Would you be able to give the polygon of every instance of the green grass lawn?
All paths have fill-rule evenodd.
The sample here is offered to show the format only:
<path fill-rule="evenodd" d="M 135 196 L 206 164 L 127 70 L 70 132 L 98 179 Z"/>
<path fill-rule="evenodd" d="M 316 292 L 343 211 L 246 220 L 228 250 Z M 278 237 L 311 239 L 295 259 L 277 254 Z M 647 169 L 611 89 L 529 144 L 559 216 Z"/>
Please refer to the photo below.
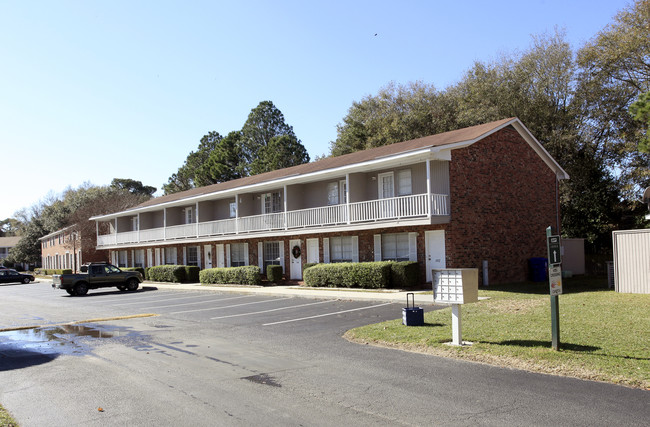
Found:
<path fill-rule="evenodd" d="M 551 322 L 548 284 L 525 283 L 501 286 L 479 291 L 479 296 L 490 299 L 462 306 L 462 340 L 474 343 L 470 346 L 455 347 L 444 344 L 451 341 L 451 308 L 425 313 L 425 327 L 404 327 L 399 319 L 354 329 L 346 333 L 346 338 L 355 341 L 392 347 L 534 371 L 616 383 L 650 390 L 650 295 L 621 294 L 605 289 L 602 282 L 585 279 L 564 279 L 564 294 L 559 297 L 560 325 L 560 351 L 551 350 Z"/>
<path fill-rule="evenodd" d="M 18 425 L 8 412 L 0 405 L 0 427 L 17 427 Z"/>

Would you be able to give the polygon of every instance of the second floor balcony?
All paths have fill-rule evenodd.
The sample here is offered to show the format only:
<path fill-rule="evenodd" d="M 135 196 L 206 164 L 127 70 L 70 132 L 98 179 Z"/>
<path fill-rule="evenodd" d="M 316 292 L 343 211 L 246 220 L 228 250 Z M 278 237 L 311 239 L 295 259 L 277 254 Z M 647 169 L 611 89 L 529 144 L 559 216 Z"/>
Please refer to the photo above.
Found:
<path fill-rule="evenodd" d="M 97 248 L 143 243 L 193 239 L 245 234 L 253 236 L 257 233 L 279 232 L 304 229 L 313 229 L 325 227 L 339 227 L 343 229 L 366 223 L 387 223 L 404 220 L 444 217 L 449 215 L 448 195 L 438 194 L 417 194 L 412 195 L 302 209 L 201 222 L 197 222 L 175 225 L 98 235 Z"/>

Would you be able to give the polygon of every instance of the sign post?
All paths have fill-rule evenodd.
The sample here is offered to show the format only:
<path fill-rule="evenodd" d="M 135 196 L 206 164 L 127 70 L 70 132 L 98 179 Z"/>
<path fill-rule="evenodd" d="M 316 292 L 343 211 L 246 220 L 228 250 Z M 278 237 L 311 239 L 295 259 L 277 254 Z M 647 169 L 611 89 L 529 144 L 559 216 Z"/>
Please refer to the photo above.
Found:
<path fill-rule="evenodd" d="M 552 230 L 550 226 L 546 229 L 547 243 L 547 247 L 549 263 L 549 278 L 551 306 L 552 348 L 557 351 L 559 350 L 560 340 L 559 313 L 559 296 L 562 292 L 561 256 L 560 241 L 560 236 L 552 234 Z"/>

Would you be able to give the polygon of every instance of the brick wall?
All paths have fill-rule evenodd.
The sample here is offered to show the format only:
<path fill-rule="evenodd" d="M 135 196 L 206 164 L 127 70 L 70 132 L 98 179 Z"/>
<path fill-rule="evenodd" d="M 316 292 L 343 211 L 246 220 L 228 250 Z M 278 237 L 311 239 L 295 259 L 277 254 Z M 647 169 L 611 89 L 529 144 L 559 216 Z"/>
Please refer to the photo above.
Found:
<path fill-rule="evenodd" d="M 453 151 L 450 164 L 451 204 L 451 223 L 446 226 L 447 267 L 481 268 L 482 260 L 488 260 L 490 284 L 525 280 L 527 276 L 527 260 L 532 257 L 546 257 L 545 228 L 551 225 L 556 226 L 556 181 L 554 173 L 518 134 L 515 130 L 508 127 L 466 148 Z"/>

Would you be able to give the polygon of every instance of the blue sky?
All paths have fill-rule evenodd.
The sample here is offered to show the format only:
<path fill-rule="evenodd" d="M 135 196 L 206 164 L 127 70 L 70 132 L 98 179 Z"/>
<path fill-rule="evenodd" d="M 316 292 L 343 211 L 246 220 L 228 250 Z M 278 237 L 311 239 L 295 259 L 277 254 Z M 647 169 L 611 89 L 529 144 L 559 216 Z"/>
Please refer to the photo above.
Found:
<path fill-rule="evenodd" d="M 354 101 L 375 93 L 389 82 L 404 83 L 420 80 L 442 89 L 458 81 L 474 61 L 494 61 L 500 54 L 526 50 L 534 34 L 553 33 L 555 27 L 563 28 L 575 49 L 611 22 L 614 15 L 630 2 L 617 0 L 441 1 L 227 1 L 54 1 L 0 0 L 0 144 L 2 155 L 2 196 L 0 220 L 47 197 L 86 182 L 106 186 L 114 177 L 135 179 L 158 188 L 178 169 L 203 136 L 213 130 L 223 134 L 241 128 L 251 110 L 262 100 L 271 100 L 281 110 L 312 158 L 329 152 L 329 143 L 336 138 L 336 127 Z"/>

